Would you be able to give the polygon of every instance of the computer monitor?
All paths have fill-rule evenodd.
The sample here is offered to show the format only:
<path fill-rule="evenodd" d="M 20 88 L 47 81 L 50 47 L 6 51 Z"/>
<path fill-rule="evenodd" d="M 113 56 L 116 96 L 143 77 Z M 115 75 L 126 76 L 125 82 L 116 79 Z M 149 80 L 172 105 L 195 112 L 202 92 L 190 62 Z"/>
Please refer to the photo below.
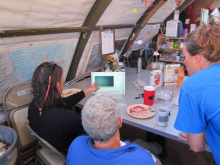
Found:
<path fill-rule="evenodd" d="M 101 88 L 95 93 L 106 93 L 111 95 L 112 94 L 125 94 L 125 72 L 91 72 L 91 84 L 94 84 L 95 81 L 97 81 L 97 86 Z"/>

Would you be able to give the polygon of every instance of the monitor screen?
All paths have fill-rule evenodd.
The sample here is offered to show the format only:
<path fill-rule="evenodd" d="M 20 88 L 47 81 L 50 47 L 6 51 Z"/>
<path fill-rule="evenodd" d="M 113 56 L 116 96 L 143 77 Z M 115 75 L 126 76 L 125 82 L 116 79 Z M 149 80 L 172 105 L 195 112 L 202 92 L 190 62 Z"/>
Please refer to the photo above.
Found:
<path fill-rule="evenodd" d="M 97 93 L 101 93 L 118 94 L 124 94 L 125 92 L 125 72 L 91 72 L 91 84 L 94 84 L 95 81 L 97 81 L 97 86 L 101 88 L 97 91 Z"/>
<path fill-rule="evenodd" d="M 114 76 L 95 76 L 95 81 L 97 81 L 97 86 L 100 87 L 114 87 Z"/>

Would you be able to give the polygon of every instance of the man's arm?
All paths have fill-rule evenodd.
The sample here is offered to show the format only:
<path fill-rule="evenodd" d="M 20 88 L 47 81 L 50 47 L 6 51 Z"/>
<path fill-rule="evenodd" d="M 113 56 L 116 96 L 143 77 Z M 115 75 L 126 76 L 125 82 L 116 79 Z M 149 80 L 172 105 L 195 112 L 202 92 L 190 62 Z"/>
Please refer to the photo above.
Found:
<path fill-rule="evenodd" d="M 188 133 L 180 133 L 180 136 L 182 136 L 177 139 L 182 140 L 188 142 L 190 146 L 190 149 L 194 151 L 194 152 L 198 152 L 203 151 L 205 150 L 207 146 L 205 138 L 205 132 L 201 132 L 203 133 L 194 134 Z"/>

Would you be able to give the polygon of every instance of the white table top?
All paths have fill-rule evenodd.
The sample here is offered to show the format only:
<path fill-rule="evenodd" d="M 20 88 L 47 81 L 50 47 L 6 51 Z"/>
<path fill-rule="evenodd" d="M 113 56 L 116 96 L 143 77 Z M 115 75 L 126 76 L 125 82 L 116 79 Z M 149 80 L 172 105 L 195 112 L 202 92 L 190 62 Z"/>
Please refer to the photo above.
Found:
<path fill-rule="evenodd" d="M 154 104 L 152 106 L 156 111 L 157 107 L 163 106 L 171 108 L 170 109 L 170 115 L 168 123 L 169 124 L 165 127 L 161 127 L 157 125 L 156 124 L 156 116 L 146 119 L 139 119 L 129 116 L 126 111 L 126 108 L 131 105 L 136 104 L 143 104 L 143 98 L 135 99 L 135 97 L 136 97 L 143 93 L 143 90 L 139 90 L 135 87 L 133 86 L 132 82 L 136 80 L 137 79 L 139 79 L 143 81 L 148 85 L 149 85 L 150 79 L 150 71 L 148 70 L 141 70 L 141 73 L 137 73 L 137 69 L 135 68 L 126 68 L 126 86 L 125 97 L 125 101 L 123 104 L 119 103 L 118 105 L 120 110 L 120 114 L 123 118 L 123 122 L 132 126 L 163 136 L 183 143 L 187 143 L 179 140 L 178 139 L 180 131 L 176 130 L 174 127 L 174 125 L 178 110 L 178 106 L 172 104 L 172 101 L 165 102 L 165 101 L 157 99 L 154 100 Z M 91 78 L 87 78 L 83 80 L 74 84 L 72 84 L 64 88 L 77 88 L 84 89 L 90 86 L 91 84 Z M 80 105 L 84 105 L 88 98 L 92 96 L 92 94 L 88 94 L 79 104 Z"/>

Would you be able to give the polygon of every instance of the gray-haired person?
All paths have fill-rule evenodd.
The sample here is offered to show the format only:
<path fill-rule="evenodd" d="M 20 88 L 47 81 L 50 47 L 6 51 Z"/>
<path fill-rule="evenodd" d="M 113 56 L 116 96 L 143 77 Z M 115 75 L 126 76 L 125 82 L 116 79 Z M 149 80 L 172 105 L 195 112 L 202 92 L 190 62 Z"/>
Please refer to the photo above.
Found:
<path fill-rule="evenodd" d="M 125 164 L 130 165 L 137 164 L 139 165 L 144 164 L 146 165 L 159 164 L 151 153 L 145 150 L 138 145 L 137 144 L 133 144 L 127 141 L 124 142 L 120 141 L 120 136 L 119 129 L 122 125 L 122 118 L 119 114 L 119 109 L 116 103 L 109 95 L 105 94 L 97 94 L 99 95 L 92 96 L 86 103 L 82 111 L 82 123 L 85 130 L 89 136 L 80 136 L 75 139 L 70 146 L 68 153 L 67 160 L 67 165 L 80 164 L 100 165 L 101 164 L 113 164 L 115 165 L 120 164 Z"/>

